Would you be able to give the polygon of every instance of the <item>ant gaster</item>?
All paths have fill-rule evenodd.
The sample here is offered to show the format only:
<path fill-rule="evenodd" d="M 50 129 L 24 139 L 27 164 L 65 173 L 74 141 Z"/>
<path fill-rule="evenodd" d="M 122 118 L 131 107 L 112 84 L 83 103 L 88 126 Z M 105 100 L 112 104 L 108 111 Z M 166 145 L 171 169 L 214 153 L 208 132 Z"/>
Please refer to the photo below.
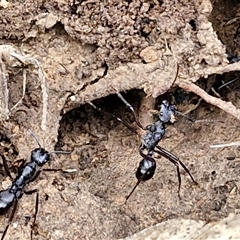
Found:
<path fill-rule="evenodd" d="M 14 207 L 10 216 L 6 227 L 1 238 L 3 240 L 11 223 L 15 213 L 19 199 L 22 197 L 23 193 L 27 194 L 31 194 L 36 192 L 36 204 L 34 217 L 33 224 L 34 227 L 35 223 L 38 210 L 38 203 L 39 199 L 38 190 L 36 189 L 29 191 L 25 190 L 26 185 L 35 180 L 39 175 L 41 171 L 42 166 L 49 161 L 50 157 L 50 153 L 43 148 L 41 146 L 39 142 L 33 133 L 29 130 L 30 134 L 34 137 L 40 147 L 31 151 L 31 157 L 30 161 L 21 167 L 19 173 L 13 181 L 10 187 L 5 190 L 0 191 L 0 215 L 5 214 L 14 204 Z M 6 171 L 10 178 L 12 178 L 7 165 L 7 161 L 4 155 L 2 154 L 3 163 Z M 69 153 L 62 151 L 55 151 L 54 153 Z M 31 238 L 32 240 L 33 229 L 32 227 L 31 232 Z"/>
<path fill-rule="evenodd" d="M 123 97 L 119 92 L 117 95 L 126 105 L 132 112 L 135 118 L 136 124 L 146 132 L 142 137 L 142 142 L 139 148 L 139 152 L 142 158 L 143 158 L 140 162 L 136 172 L 137 183 L 132 190 L 129 195 L 126 196 L 126 202 L 135 190 L 139 183 L 143 181 L 147 181 L 153 177 L 156 169 L 156 162 L 154 158 L 153 159 L 153 154 L 156 153 L 164 157 L 174 164 L 176 167 L 178 179 L 178 196 L 180 199 L 181 177 L 179 167 L 179 163 L 190 177 L 195 184 L 198 184 L 194 179 L 188 169 L 177 156 L 176 156 L 158 145 L 160 141 L 163 137 L 165 133 L 165 125 L 171 123 L 175 122 L 175 112 L 179 113 L 174 105 L 172 105 L 166 100 L 162 101 L 159 112 L 159 117 L 157 121 L 143 129 L 142 124 L 141 124 L 133 107 Z M 115 118 L 122 123 L 132 131 L 137 134 L 138 134 L 137 130 L 133 128 L 130 124 L 124 121 L 113 114 L 106 112 L 101 109 L 96 107 L 93 103 L 89 104 L 99 111 L 105 112 Z M 146 154 L 143 152 L 146 151 Z"/>

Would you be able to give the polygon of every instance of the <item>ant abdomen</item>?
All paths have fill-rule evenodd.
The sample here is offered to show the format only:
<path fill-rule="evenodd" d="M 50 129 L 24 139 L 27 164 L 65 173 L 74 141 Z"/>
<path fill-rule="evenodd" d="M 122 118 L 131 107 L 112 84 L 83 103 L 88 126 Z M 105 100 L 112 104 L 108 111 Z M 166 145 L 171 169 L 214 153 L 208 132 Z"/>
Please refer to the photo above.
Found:
<path fill-rule="evenodd" d="M 156 167 L 156 163 L 154 159 L 150 157 L 149 158 L 145 158 L 142 160 L 140 162 L 136 172 L 136 178 L 141 181 L 146 181 L 152 178 L 155 172 Z"/>
<path fill-rule="evenodd" d="M 10 208 L 13 204 L 15 200 L 15 194 L 10 192 L 8 188 L 7 190 L 0 191 L 0 215 L 4 215 Z"/>

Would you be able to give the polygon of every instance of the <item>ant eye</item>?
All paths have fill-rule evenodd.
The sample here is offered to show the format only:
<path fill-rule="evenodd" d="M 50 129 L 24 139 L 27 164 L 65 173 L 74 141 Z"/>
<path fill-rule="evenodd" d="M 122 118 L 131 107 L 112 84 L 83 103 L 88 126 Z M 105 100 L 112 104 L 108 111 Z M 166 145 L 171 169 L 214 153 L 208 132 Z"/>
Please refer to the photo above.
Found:
<path fill-rule="evenodd" d="M 147 125 L 146 128 L 146 130 L 150 130 L 151 129 L 151 125 Z"/>

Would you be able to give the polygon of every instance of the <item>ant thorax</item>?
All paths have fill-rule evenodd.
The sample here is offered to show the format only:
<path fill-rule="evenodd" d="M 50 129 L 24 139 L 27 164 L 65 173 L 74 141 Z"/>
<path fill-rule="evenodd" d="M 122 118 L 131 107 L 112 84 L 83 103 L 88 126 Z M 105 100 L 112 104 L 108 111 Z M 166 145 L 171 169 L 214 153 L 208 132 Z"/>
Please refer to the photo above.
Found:
<path fill-rule="evenodd" d="M 144 149 L 151 150 L 155 148 L 158 144 L 160 140 L 161 140 L 165 133 L 165 128 L 164 123 L 163 123 L 160 121 L 156 121 L 156 122 L 146 127 L 146 132 L 144 136 L 143 134 L 142 141 L 143 139 L 142 143 L 141 148 L 143 151 Z"/>
<path fill-rule="evenodd" d="M 27 184 L 33 180 L 31 179 L 35 179 L 34 178 L 39 169 L 39 167 L 37 163 L 32 161 L 30 162 L 28 162 L 21 170 L 13 183 L 13 187 L 15 185 L 17 188 L 23 190 L 23 189 L 26 185 Z"/>

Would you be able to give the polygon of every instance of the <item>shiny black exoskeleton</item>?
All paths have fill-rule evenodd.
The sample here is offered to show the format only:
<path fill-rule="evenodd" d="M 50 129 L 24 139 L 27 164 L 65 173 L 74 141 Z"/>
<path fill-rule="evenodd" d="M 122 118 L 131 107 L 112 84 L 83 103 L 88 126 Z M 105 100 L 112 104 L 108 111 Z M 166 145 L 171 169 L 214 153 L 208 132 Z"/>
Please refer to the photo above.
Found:
<path fill-rule="evenodd" d="M 31 153 L 31 161 L 24 165 L 10 187 L 8 189 L 0 191 L 0 214 L 5 214 L 13 204 L 15 200 L 19 199 L 23 195 L 24 189 L 27 184 L 35 179 L 36 175 L 38 172 L 40 167 L 44 165 L 47 161 L 49 161 L 50 156 L 49 153 L 42 148 L 36 148 L 38 149 L 34 149 Z"/>
<path fill-rule="evenodd" d="M 130 193 L 126 198 L 126 202 L 127 201 L 136 188 L 140 182 L 149 180 L 153 177 L 156 169 L 156 162 L 152 154 L 157 153 L 166 158 L 176 166 L 179 185 L 178 186 L 178 195 L 180 199 L 181 177 L 179 168 L 179 164 L 181 165 L 191 178 L 194 183 L 197 184 L 196 182 L 187 168 L 181 161 L 178 157 L 169 152 L 158 145 L 160 141 L 163 137 L 165 133 L 165 125 L 174 122 L 175 120 L 176 106 L 172 105 L 166 100 L 162 101 L 159 112 L 158 120 L 145 128 L 142 127 L 142 125 L 138 119 L 136 114 L 133 108 L 123 97 L 120 93 L 117 93 L 118 96 L 134 114 L 135 120 L 138 126 L 144 130 L 145 130 L 145 134 L 142 137 L 142 142 L 139 148 L 139 152 L 142 157 L 136 172 L 136 177 L 138 181 Z M 122 123 L 132 131 L 137 134 L 137 132 L 131 125 L 119 118 L 113 114 L 105 112 L 115 118 Z M 104 111 L 99 108 L 97 108 L 94 104 L 90 103 L 93 107 L 99 111 Z"/>
<path fill-rule="evenodd" d="M 149 152 L 150 150 L 150 155 L 152 155 L 152 152 L 158 144 L 160 140 L 161 140 L 165 133 L 165 124 L 173 122 L 176 109 L 175 105 L 170 105 L 165 99 L 160 106 L 159 116 L 159 120 L 152 124 L 147 126 L 145 135 L 142 138 L 142 143 L 140 147 L 141 150 L 145 150 L 146 148 Z"/>
<path fill-rule="evenodd" d="M 240 57 L 238 56 L 229 55 L 227 58 L 230 64 L 232 64 L 240 61 Z"/>
<path fill-rule="evenodd" d="M 146 181 L 152 178 L 155 172 L 156 166 L 156 162 L 153 158 L 149 156 L 145 156 L 140 162 L 136 172 L 136 178 L 141 181 Z"/>
<path fill-rule="evenodd" d="M 163 137 L 165 133 L 165 125 L 174 122 L 175 120 L 176 107 L 168 102 L 169 101 L 164 100 L 161 104 L 159 112 L 158 120 L 152 124 L 147 126 L 144 130 L 146 131 L 142 138 L 142 142 L 139 148 L 139 153 L 143 158 L 140 162 L 136 172 L 136 177 L 138 181 L 130 193 L 126 198 L 126 202 L 136 188 L 140 182 L 149 180 L 153 177 L 156 169 L 156 162 L 152 154 L 157 153 L 166 158 L 176 166 L 177 173 L 179 185 L 178 186 L 178 195 L 180 199 L 181 176 L 180 174 L 179 165 L 181 165 L 191 178 L 194 183 L 197 184 L 187 167 L 183 164 L 179 158 L 166 150 L 157 145 Z M 118 97 L 125 103 L 134 114 L 136 122 L 140 128 L 144 129 L 136 116 L 136 114 L 133 108 L 123 97 L 119 92 Z M 128 127 L 128 125 L 121 120 L 124 124 L 124 125 Z M 131 131 L 132 129 L 130 126 L 129 128 Z"/>
<path fill-rule="evenodd" d="M 158 144 L 163 137 L 165 133 L 165 124 L 171 123 L 174 122 L 174 117 L 176 109 L 175 105 L 170 105 L 165 99 L 162 103 L 160 107 L 159 114 L 159 120 L 158 120 L 152 124 L 147 126 L 145 130 L 147 132 L 143 135 L 142 140 L 142 142 L 139 148 L 140 155 L 144 158 L 140 161 L 140 162 L 136 172 L 136 178 L 138 179 L 137 183 L 131 192 L 126 198 L 126 202 L 137 186 L 141 181 L 146 181 L 152 178 L 154 175 L 156 168 L 156 162 L 154 158 L 152 157 L 158 146 Z M 144 149 L 148 153 L 144 154 Z"/>
<path fill-rule="evenodd" d="M 156 163 L 154 159 L 152 156 L 154 152 L 154 150 L 164 135 L 165 133 L 165 124 L 170 123 L 173 121 L 176 108 L 174 105 L 170 105 L 165 99 L 162 103 L 160 107 L 159 116 L 159 120 L 152 124 L 147 126 L 145 135 L 142 138 L 142 142 L 139 149 L 140 153 L 144 158 L 143 159 L 140 163 L 136 173 L 136 176 L 138 180 L 145 181 L 150 179 L 153 177 L 156 167 Z M 147 155 L 144 155 L 142 151 L 147 150 Z"/>
<path fill-rule="evenodd" d="M 18 199 L 20 199 L 25 191 L 25 188 L 27 184 L 35 180 L 39 174 L 40 173 L 40 169 L 45 163 L 49 161 L 50 157 L 50 154 L 44 149 L 40 147 L 35 149 L 31 152 L 31 161 L 25 164 L 20 170 L 17 176 L 13 181 L 10 187 L 5 190 L 0 191 L 0 215 L 1 215 L 5 214 L 14 204 L 14 211 L 13 209 L 10 219 L 9 217 L 9 222 L 3 233 L 1 240 L 3 240 L 5 236 L 16 209 Z M 3 154 L 2 156 L 4 162 L 5 160 L 5 166 L 6 164 L 6 160 Z M 32 232 L 31 235 L 32 237 Z"/>

